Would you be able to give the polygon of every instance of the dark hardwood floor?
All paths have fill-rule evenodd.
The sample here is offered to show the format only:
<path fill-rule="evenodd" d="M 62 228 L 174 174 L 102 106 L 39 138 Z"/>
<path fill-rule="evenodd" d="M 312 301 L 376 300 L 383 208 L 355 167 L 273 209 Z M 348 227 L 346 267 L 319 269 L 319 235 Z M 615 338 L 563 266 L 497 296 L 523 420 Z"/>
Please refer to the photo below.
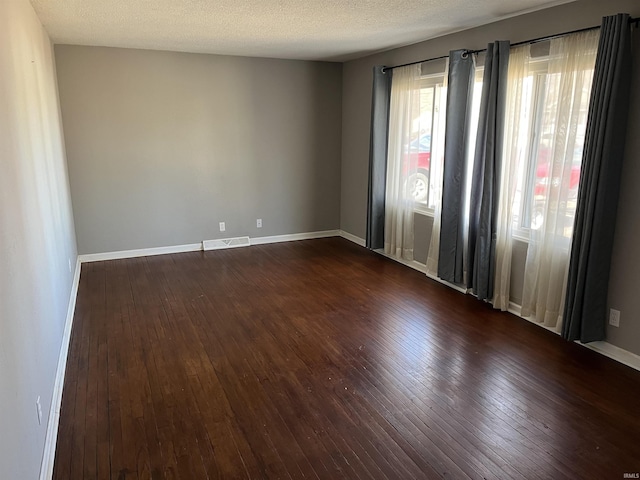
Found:
<path fill-rule="evenodd" d="M 65 381 L 54 473 L 55 479 L 266 478 L 379 479 L 622 479 L 625 473 L 640 473 L 640 373 L 511 315 L 492 310 L 489 306 L 429 279 L 419 273 L 337 237 L 221 251 L 189 253 L 83 264 Z"/>

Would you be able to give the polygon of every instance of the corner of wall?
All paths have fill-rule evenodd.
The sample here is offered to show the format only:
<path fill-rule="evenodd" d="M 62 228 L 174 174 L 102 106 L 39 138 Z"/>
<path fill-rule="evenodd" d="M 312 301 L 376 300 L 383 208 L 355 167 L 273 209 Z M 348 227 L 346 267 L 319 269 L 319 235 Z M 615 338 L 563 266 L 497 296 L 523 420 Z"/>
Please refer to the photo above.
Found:
<path fill-rule="evenodd" d="M 63 389 L 73 321 L 75 310 L 81 270 L 81 264 L 80 257 L 76 255 L 76 263 L 63 334 L 57 366 L 53 394 L 48 419 L 44 450 L 40 474 L 40 480 L 48 480 L 52 478 L 54 465 L 62 398 Z"/>

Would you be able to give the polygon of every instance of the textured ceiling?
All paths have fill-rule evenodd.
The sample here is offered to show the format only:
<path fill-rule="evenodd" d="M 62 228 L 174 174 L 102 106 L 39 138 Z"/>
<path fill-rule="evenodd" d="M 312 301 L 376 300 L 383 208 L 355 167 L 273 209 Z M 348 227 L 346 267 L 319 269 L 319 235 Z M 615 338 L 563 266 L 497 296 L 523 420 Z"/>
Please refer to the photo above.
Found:
<path fill-rule="evenodd" d="M 370 53 L 417 42 L 522 13 L 574 0 L 236 0 L 30 0 L 54 43 L 106 46 L 296 59 L 344 61 Z"/>

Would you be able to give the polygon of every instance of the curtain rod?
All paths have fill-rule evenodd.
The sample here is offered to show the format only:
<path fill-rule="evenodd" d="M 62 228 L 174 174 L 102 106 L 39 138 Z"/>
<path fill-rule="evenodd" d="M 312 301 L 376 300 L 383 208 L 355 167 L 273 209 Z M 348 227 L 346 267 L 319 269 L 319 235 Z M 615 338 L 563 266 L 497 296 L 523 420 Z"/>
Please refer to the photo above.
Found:
<path fill-rule="evenodd" d="M 553 35 L 540 37 L 511 44 L 511 47 L 529 44 L 534 44 L 573 34 L 589 31 L 601 28 L 601 25 L 573 30 Z M 385 71 L 407 66 L 449 58 L 449 55 L 444 55 L 438 57 L 417 61 L 407 63 L 395 66 L 382 68 L 382 73 L 387 72 Z M 640 18 L 630 18 L 629 21 L 630 25 L 638 26 L 640 22 Z M 465 54 L 474 54 L 486 51 L 486 48 L 482 49 L 476 50 L 467 50 Z"/>

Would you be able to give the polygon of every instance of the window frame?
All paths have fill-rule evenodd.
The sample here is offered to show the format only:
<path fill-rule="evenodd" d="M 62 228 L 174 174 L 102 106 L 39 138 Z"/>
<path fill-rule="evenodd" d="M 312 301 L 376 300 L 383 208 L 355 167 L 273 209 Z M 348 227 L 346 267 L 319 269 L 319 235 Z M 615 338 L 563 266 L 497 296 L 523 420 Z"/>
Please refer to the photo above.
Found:
<path fill-rule="evenodd" d="M 531 116 L 529 131 L 527 137 L 527 154 L 520 202 L 516 227 L 512 225 L 511 234 L 512 238 L 526 243 L 530 241 L 531 230 L 532 200 L 535 194 L 535 188 L 537 168 L 537 161 L 540 144 L 540 138 L 546 95 L 546 91 L 549 73 L 548 71 L 550 58 L 548 53 L 532 59 L 529 64 L 529 74 L 534 77 L 530 104 Z"/>
<path fill-rule="evenodd" d="M 431 112 L 430 151 L 429 149 L 430 159 L 430 163 L 428 179 L 428 186 L 427 203 L 425 204 L 421 202 L 413 201 L 413 213 L 431 217 L 435 216 L 435 208 L 429 205 L 429 199 L 431 195 L 431 163 L 432 159 L 431 154 L 433 150 L 433 144 L 434 140 L 433 135 L 433 127 L 435 120 L 437 107 L 439 103 L 437 94 L 439 86 L 441 90 L 448 72 L 438 72 L 440 73 L 425 74 L 420 77 L 420 90 L 431 88 L 433 89 L 433 104 Z"/>

